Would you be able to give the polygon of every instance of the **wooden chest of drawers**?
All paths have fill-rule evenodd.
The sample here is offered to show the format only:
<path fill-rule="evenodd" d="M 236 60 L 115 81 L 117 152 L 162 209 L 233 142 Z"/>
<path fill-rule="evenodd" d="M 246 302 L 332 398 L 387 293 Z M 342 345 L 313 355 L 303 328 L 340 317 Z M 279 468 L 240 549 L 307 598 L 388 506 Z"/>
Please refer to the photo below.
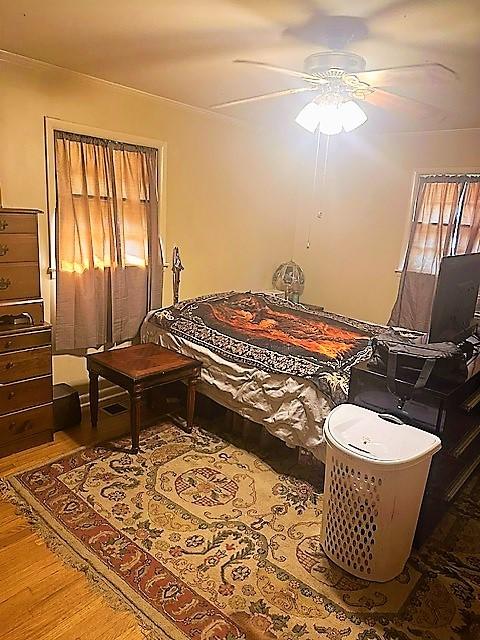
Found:
<path fill-rule="evenodd" d="M 40 297 L 40 283 L 37 220 L 37 211 L 32 211 L 5 209 L 0 209 L 0 300 L 31 299 Z"/>
<path fill-rule="evenodd" d="M 43 324 L 35 326 L 0 330 L 0 457 L 53 440 L 52 386 L 51 331 L 50 325 Z"/>
<path fill-rule="evenodd" d="M 0 457 L 53 440 L 52 377 L 51 327 L 44 322 L 43 303 L 40 297 L 40 279 L 38 245 L 37 218 L 38 210 L 0 209 Z"/>

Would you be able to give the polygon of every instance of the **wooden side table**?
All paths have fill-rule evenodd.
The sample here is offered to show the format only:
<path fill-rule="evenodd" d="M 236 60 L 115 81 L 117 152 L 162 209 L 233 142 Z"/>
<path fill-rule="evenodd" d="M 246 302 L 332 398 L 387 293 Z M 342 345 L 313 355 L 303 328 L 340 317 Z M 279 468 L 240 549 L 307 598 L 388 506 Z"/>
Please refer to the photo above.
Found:
<path fill-rule="evenodd" d="M 173 382 L 182 381 L 186 382 L 188 386 L 187 397 L 187 431 L 192 432 L 195 403 L 195 386 L 201 371 L 201 362 L 155 344 L 148 343 L 108 351 L 87 356 L 87 367 L 89 374 L 89 388 L 91 419 L 92 426 L 96 429 L 98 422 L 98 380 L 100 376 L 118 385 L 129 393 L 131 406 L 130 423 L 133 453 L 139 452 L 140 414 L 142 396 L 144 391 Z"/>

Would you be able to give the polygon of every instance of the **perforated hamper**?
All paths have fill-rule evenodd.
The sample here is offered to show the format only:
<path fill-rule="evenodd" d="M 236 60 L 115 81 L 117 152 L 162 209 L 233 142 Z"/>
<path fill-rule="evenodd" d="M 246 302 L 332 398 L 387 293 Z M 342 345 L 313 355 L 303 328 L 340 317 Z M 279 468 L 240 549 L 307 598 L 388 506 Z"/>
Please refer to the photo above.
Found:
<path fill-rule="evenodd" d="M 322 545 L 327 557 L 353 575 L 370 580 L 382 582 L 392 579 L 401 573 L 410 551 L 432 457 L 442 446 L 437 436 L 405 424 L 395 417 L 377 413 L 354 405 L 344 404 L 335 408 L 327 417 L 324 428 L 327 447 L 323 519 L 322 524 Z"/>

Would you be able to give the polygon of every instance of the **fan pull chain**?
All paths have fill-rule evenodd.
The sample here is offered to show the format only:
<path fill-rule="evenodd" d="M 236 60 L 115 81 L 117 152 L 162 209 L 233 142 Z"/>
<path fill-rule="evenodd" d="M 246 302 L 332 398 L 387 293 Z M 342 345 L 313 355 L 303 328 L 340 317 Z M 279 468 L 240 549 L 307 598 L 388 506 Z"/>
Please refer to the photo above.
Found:
<path fill-rule="evenodd" d="M 311 242 L 311 230 L 314 216 L 320 219 L 323 214 L 321 211 L 314 212 L 315 204 L 318 188 L 318 171 L 319 157 L 321 133 L 317 129 L 317 139 L 314 171 L 312 189 L 312 211 L 309 223 L 306 248 L 309 249 Z M 324 152 L 322 179 L 322 190 L 325 191 L 329 147 L 330 137 L 325 135 L 326 138 Z"/>

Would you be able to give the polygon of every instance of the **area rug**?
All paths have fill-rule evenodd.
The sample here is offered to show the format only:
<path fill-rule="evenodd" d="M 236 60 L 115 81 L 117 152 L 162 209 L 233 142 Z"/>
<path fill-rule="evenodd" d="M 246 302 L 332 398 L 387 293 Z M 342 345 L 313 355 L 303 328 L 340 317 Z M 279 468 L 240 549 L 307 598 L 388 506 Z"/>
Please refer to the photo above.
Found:
<path fill-rule="evenodd" d="M 276 472 L 258 457 L 198 428 L 188 435 L 167 422 L 142 433 L 141 453 L 135 456 L 125 452 L 128 440 L 80 450 L 43 466 L 10 477 L 7 491 L 55 551 L 86 573 L 96 585 L 115 595 L 115 602 L 131 608 L 152 637 L 207 640 L 315 640 L 322 637 L 331 640 L 478 640 L 480 636 L 480 534 L 479 483 L 472 483 L 424 549 L 412 557 L 402 574 L 387 584 L 372 583 L 352 577 L 335 566 L 324 556 L 320 543 L 322 497 L 307 483 Z"/>

